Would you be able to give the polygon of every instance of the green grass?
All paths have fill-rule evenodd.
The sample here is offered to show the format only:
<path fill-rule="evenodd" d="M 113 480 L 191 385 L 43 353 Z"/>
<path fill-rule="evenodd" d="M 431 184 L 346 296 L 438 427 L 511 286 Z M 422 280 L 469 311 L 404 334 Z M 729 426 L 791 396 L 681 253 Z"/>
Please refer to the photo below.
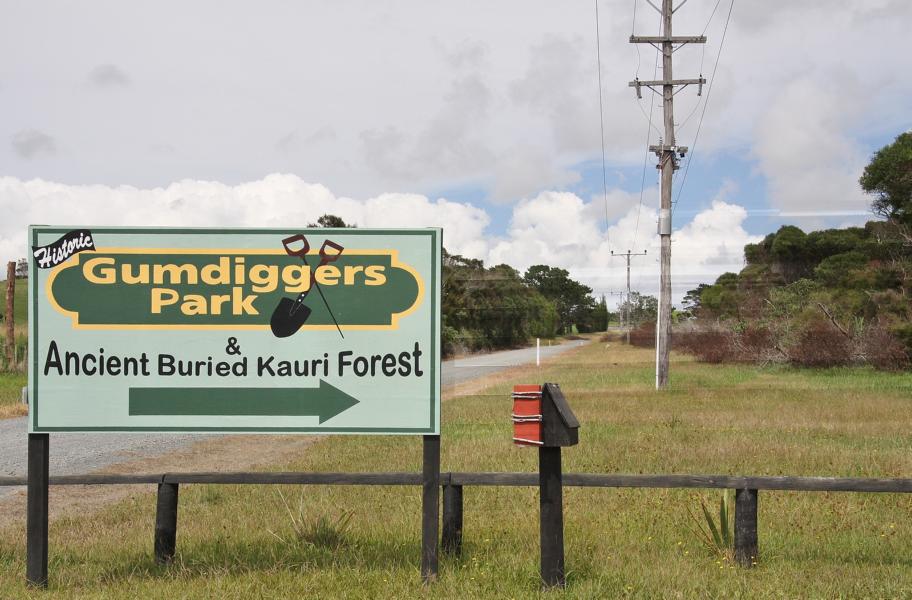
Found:
<path fill-rule="evenodd" d="M 27 293 L 29 280 L 27 279 L 16 279 L 16 284 L 14 296 L 14 317 L 16 325 L 26 325 L 28 316 L 27 303 L 28 294 Z M 7 279 L 0 282 L 0 315 L 3 315 L 5 324 L 6 302 L 6 297 Z"/>
<path fill-rule="evenodd" d="M 392 487 L 281 487 L 296 519 L 308 527 L 325 527 L 352 513 L 336 544 L 289 543 L 298 529 L 275 486 L 187 486 L 181 488 L 177 559 L 171 567 L 158 567 L 151 558 L 155 496 L 144 492 L 93 515 L 72 516 L 51 522 L 50 591 L 34 595 L 49 598 L 227 597 L 480 598 L 559 597 L 578 598 L 653 597 L 811 598 L 912 596 L 912 497 L 893 494 L 759 492 L 760 564 L 752 571 L 734 567 L 687 531 L 691 512 L 700 510 L 699 490 L 564 489 L 568 590 L 543 594 L 538 583 L 538 496 L 535 488 L 465 488 L 464 556 L 441 559 L 439 580 L 427 589 L 419 583 L 420 489 Z M 652 351 L 596 343 L 566 354 L 539 370 L 524 367 L 512 379 L 476 395 L 448 401 L 443 408 L 442 470 L 535 471 L 536 451 L 511 445 L 509 386 L 516 382 L 558 381 L 582 423 L 579 446 L 563 451 L 566 472 L 765 474 L 908 477 L 912 472 L 912 437 L 909 433 L 912 376 L 857 369 L 815 371 L 708 365 L 675 356 L 670 392 L 653 392 Z M 298 461 L 274 468 L 319 471 L 420 470 L 422 448 L 419 438 L 338 436 L 314 443 Z M 21 525 L 0 533 L 0 585 L 4 597 L 28 597 L 23 583 L 24 537 Z M 718 503 L 718 490 L 701 494 L 711 503 Z"/>

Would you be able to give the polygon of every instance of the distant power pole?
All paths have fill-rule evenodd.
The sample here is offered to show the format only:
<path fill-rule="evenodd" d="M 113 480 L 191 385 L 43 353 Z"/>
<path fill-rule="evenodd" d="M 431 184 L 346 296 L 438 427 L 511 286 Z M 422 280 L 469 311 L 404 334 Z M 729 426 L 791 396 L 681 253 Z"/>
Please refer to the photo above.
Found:
<path fill-rule="evenodd" d="M 664 112 L 664 140 L 649 149 L 657 154 L 661 171 L 661 201 L 658 225 L 661 246 L 660 257 L 661 272 L 660 281 L 660 294 L 656 332 L 656 389 L 667 388 L 671 331 L 671 277 L 670 272 L 671 260 L 671 198 L 673 174 L 678 167 L 678 157 L 683 158 L 687 151 L 686 147 L 676 145 L 674 128 L 673 105 L 674 89 L 679 86 L 698 85 L 698 95 L 701 95 L 705 78 L 674 80 L 672 55 L 676 48 L 689 43 L 705 43 L 705 36 L 672 36 L 672 15 L 688 0 L 681 0 L 677 8 L 673 8 L 672 0 L 662 0 L 662 9 L 658 8 L 651 0 L 645 0 L 663 16 L 662 36 L 630 36 L 630 43 L 648 43 L 661 50 L 663 57 L 663 79 L 656 81 L 642 81 L 637 79 L 629 83 L 629 87 L 635 87 L 638 98 L 642 97 L 642 87 L 647 87 L 657 94 L 661 87 Z"/>
<path fill-rule="evenodd" d="M 623 254 L 619 253 L 618 256 L 625 256 L 627 264 L 626 293 L 626 301 L 624 305 L 626 314 L 625 323 L 626 321 L 626 341 L 629 346 L 630 340 L 630 295 L 631 291 L 630 280 L 631 256 L 645 256 L 648 252 L 638 253 L 633 253 L 629 250 Z M 611 251 L 611 255 L 615 256 L 614 251 Z"/>
<path fill-rule="evenodd" d="M 620 308 L 622 302 L 623 304 L 624 292 L 622 291 L 608 291 L 602 294 L 603 302 L 605 299 L 605 295 L 617 295 L 619 298 L 619 309 L 618 313 L 619 321 L 619 325 L 623 327 L 623 323 L 621 319 L 621 312 Z M 606 333 L 608 330 L 608 326 L 610 323 L 610 316 L 606 320 Z"/>

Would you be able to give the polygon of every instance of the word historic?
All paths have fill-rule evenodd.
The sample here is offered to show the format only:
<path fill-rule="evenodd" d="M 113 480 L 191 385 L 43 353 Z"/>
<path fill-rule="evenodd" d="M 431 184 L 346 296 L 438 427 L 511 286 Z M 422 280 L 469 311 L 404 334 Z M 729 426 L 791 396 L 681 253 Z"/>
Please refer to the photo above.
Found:
<path fill-rule="evenodd" d="M 69 232 L 53 243 L 45 246 L 33 246 L 33 255 L 37 265 L 41 268 L 48 268 L 56 266 L 64 262 L 73 255 L 84 250 L 95 250 L 91 232 L 83 229 Z"/>

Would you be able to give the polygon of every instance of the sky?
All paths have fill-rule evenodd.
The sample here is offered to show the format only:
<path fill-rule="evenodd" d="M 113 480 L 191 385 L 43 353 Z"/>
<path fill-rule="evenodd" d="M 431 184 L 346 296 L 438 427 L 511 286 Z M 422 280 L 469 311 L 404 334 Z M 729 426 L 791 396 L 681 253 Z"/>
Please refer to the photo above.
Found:
<path fill-rule="evenodd" d="M 659 15 L 645 0 L 449 2 L 432 1 L 88 2 L 0 2 L 0 259 L 25 257 L 28 224 L 83 225 L 303 226 L 328 212 L 363 227 L 442 227 L 448 251 L 521 270 L 540 262 L 565 268 L 600 294 L 624 289 L 626 262 L 610 252 L 647 252 L 633 260 L 632 287 L 652 295 L 658 290 L 657 170 L 646 148 L 661 136 L 661 103 L 646 90 L 639 101 L 628 81 L 660 78 L 652 46 L 629 44 L 629 35 L 658 35 Z M 675 177 L 672 261 L 673 293 L 676 303 L 688 289 L 743 266 L 743 247 L 788 222 L 806 230 L 861 224 L 873 217 L 857 179 L 874 152 L 911 127 L 908 98 L 912 96 L 907 32 L 912 6 L 907 0 L 773 0 L 689 0 L 675 14 L 674 35 L 707 35 L 708 43 L 682 46 L 674 55 L 675 78 L 712 78 L 699 97 L 692 86 L 675 95 L 677 143 L 692 148 Z"/>

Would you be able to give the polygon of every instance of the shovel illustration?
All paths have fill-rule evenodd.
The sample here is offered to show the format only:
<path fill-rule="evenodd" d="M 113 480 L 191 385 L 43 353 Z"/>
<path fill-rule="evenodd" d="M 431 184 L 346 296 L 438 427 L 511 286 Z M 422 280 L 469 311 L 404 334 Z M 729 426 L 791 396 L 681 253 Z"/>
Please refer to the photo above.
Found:
<path fill-rule="evenodd" d="M 341 336 L 341 330 L 314 276 L 314 271 L 310 271 L 310 285 L 293 300 L 284 296 L 271 314 L 270 326 L 274 335 L 281 338 L 288 337 L 296 333 L 309 317 L 312 311 L 304 302 L 310 290 L 316 286 Z M 306 256 L 310 249 L 309 243 L 303 234 L 297 234 L 282 240 L 286 253 L 291 256 L 297 256 L 301 258 L 305 265 L 309 266 Z M 317 268 L 336 260 L 345 248 L 327 239 L 319 251 L 321 259 Z M 298 243 L 303 244 L 298 248 L 293 247 Z M 332 249 L 334 253 L 330 254 L 326 248 Z"/>

